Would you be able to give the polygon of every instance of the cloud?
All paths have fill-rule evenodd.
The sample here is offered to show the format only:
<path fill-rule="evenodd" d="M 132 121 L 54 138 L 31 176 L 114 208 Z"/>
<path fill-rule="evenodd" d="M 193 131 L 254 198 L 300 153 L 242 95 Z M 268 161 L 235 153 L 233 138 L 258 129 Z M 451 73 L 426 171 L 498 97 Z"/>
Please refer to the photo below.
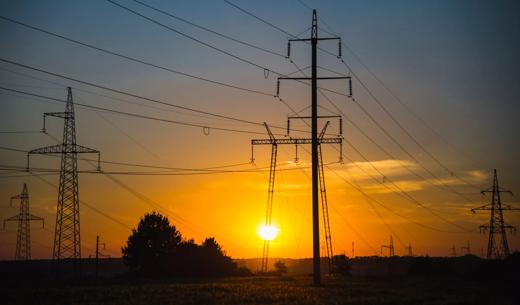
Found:
<path fill-rule="evenodd" d="M 359 186 L 366 192 L 372 194 L 382 194 L 398 192 L 413 192 L 431 189 L 439 186 L 444 187 L 448 186 L 450 187 L 465 186 L 466 182 L 470 184 L 483 184 L 489 180 L 489 174 L 483 170 L 476 169 L 458 172 L 457 176 L 453 175 L 446 176 L 444 173 L 434 173 L 438 178 L 433 177 L 428 173 L 417 163 L 409 160 L 386 159 L 367 162 L 351 162 L 347 164 L 340 170 L 335 171 Z"/>

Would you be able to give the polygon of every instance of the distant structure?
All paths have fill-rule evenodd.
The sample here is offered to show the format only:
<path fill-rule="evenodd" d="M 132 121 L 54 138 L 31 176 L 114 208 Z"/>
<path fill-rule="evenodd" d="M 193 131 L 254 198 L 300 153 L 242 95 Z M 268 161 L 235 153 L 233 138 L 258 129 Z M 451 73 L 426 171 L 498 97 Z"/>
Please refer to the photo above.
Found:
<path fill-rule="evenodd" d="M 352 241 L 352 258 L 356 257 L 355 256 L 354 241 Z"/>
<path fill-rule="evenodd" d="M 450 247 L 452 257 L 456 257 L 457 256 L 456 253 L 456 249 L 454 244 L 451 248 Z"/>
<path fill-rule="evenodd" d="M 408 256 L 412 257 L 413 255 L 411 243 L 409 243 L 409 245 L 405 247 L 405 252 L 406 250 L 407 256 Z"/>
<path fill-rule="evenodd" d="M 381 248 L 381 255 L 383 255 L 383 249 L 386 248 L 388 249 L 389 257 L 391 257 L 395 256 L 394 247 L 393 238 L 391 234 L 390 237 L 389 244 L 387 245 L 382 245 Z"/>
<path fill-rule="evenodd" d="M 43 132 L 46 132 L 45 125 L 45 117 L 50 116 L 64 119 L 63 140 L 61 144 L 34 149 L 28 152 L 27 161 L 27 169 L 29 172 L 29 156 L 35 154 L 61 154 L 61 159 L 60 178 L 57 209 L 53 253 L 53 259 L 58 265 L 60 260 L 67 259 L 73 260 L 74 270 L 74 276 L 79 275 L 79 266 L 78 261 L 81 257 L 80 224 L 78 182 L 77 161 L 77 154 L 82 153 L 90 153 L 98 155 L 98 171 L 100 168 L 100 153 L 99 151 L 76 144 L 75 117 L 72 92 L 71 87 L 67 87 L 67 99 L 65 112 L 58 112 L 44 113 Z"/>
<path fill-rule="evenodd" d="M 96 237 L 96 251 L 94 256 L 95 260 L 95 275 L 96 279 L 98 277 L 99 265 L 99 257 L 102 256 L 108 256 L 106 255 L 101 253 L 99 247 L 100 249 L 100 244 L 103 248 L 104 251 L 106 248 L 106 244 L 104 243 L 100 243 L 100 239 L 99 235 L 97 236 Z M 92 255 L 90 255 L 89 258 L 92 258 Z"/>
<path fill-rule="evenodd" d="M 19 214 L 11 217 L 4 220 L 4 230 L 7 221 L 17 221 L 18 223 L 17 238 L 15 256 L 15 260 L 30 260 L 31 258 L 30 224 L 30 221 L 42 221 L 42 225 L 44 225 L 44 219 L 40 217 L 30 214 L 29 209 L 29 196 L 27 186 L 25 183 L 21 193 L 15 196 L 11 197 L 10 206 L 11 206 L 14 199 L 20 199 L 20 205 Z"/>
<path fill-rule="evenodd" d="M 466 246 L 462 246 L 461 249 L 461 251 L 467 255 L 471 254 L 471 252 L 470 243 L 468 239 L 467 244 Z"/>
<path fill-rule="evenodd" d="M 491 203 L 480 207 L 471 209 L 472 212 L 479 211 L 490 211 L 490 216 L 489 225 L 480 225 L 480 232 L 484 233 L 488 232 L 488 244 L 486 257 L 489 259 L 502 259 L 509 256 L 510 252 L 506 232 L 507 228 L 512 232 L 516 230 L 514 226 L 505 224 L 503 214 L 503 210 L 520 210 L 520 209 L 509 206 L 502 206 L 500 194 L 503 193 L 513 194 L 511 191 L 500 188 L 497 175 L 497 171 L 495 168 L 494 172 L 493 185 L 488 189 L 481 191 L 481 194 L 492 193 Z"/>

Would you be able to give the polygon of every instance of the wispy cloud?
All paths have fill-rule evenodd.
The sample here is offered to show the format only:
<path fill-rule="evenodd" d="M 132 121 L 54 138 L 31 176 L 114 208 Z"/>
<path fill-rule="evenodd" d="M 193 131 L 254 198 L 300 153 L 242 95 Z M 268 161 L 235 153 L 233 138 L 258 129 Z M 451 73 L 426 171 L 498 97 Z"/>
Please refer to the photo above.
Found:
<path fill-rule="evenodd" d="M 437 178 L 433 177 L 428 173 L 417 163 L 409 160 L 401 160 L 388 159 L 366 162 L 351 162 L 345 165 L 345 167 L 337 172 L 346 178 L 360 185 L 365 192 L 373 194 L 383 194 L 403 191 L 404 192 L 413 192 L 427 190 L 439 186 L 448 186 L 453 187 L 465 185 L 465 182 L 480 185 L 489 180 L 489 173 L 483 170 L 476 169 L 457 173 L 457 176 L 453 175 L 446 176 L 441 173 L 435 173 Z M 412 171 L 417 174 L 409 173 Z"/>

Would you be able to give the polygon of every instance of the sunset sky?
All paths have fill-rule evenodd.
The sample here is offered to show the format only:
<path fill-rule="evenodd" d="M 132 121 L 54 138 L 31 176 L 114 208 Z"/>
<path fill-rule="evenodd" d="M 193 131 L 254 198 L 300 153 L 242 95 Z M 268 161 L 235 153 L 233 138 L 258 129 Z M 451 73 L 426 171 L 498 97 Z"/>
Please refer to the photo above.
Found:
<path fill-rule="evenodd" d="M 520 194 L 519 100 L 520 6 L 517 1 L 346 1 L 318 0 L 250 1 L 175 1 L 141 0 L 145 3 L 196 24 L 280 55 L 274 54 L 234 42 L 158 12 L 131 0 L 113 0 L 119 4 L 234 56 L 230 56 L 153 23 L 107 1 L 0 1 L 0 58 L 156 100 L 257 123 L 268 122 L 278 137 L 283 137 L 286 119 L 296 111 L 309 116 L 310 87 L 296 82 L 283 81 L 279 93 L 285 104 L 275 97 L 277 75 L 260 67 L 285 74 L 310 66 L 310 45 L 294 42 L 291 47 L 291 61 L 285 58 L 288 34 L 308 36 L 313 7 L 318 11 L 319 36 L 341 35 L 345 65 L 336 57 L 318 52 L 319 76 L 354 75 L 353 86 L 354 100 L 326 91 L 319 99 L 320 115 L 343 114 L 344 162 L 339 164 L 338 146 L 323 145 L 328 200 L 334 252 L 350 255 L 353 241 L 356 255 L 376 255 L 393 234 L 397 256 L 405 253 L 404 247 L 411 243 L 415 254 L 446 256 L 470 242 L 472 253 L 480 255 L 488 236 L 480 235 L 477 226 L 488 223 L 488 213 L 472 214 L 469 209 L 487 204 L 491 198 L 478 193 L 492 185 L 492 169 L 497 168 L 501 187 Z M 141 216 L 154 210 L 165 213 L 186 239 L 202 240 L 212 235 L 233 258 L 261 257 L 263 244 L 256 231 L 265 219 L 271 146 L 255 146 L 255 165 L 250 164 L 251 139 L 268 137 L 262 124 L 250 124 L 182 110 L 96 88 L 0 61 L 0 87 L 66 100 L 66 86 L 72 86 L 74 102 L 163 119 L 210 127 L 206 129 L 125 116 L 76 106 L 77 143 L 100 150 L 103 161 L 183 168 L 179 171 L 103 163 L 102 170 L 115 174 L 80 173 L 79 182 L 80 203 L 82 256 L 93 254 L 96 234 L 106 243 L 106 253 L 115 258 Z M 9 207 L 9 198 L 21 191 L 24 182 L 28 184 L 31 213 L 45 218 L 46 231 L 37 222 L 32 225 L 32 258 L 51 258 L 56 213 L 58 173 L 47 173 L 38 177 L 12 170 L 12 166 L 25 167 L 26 153 L 4 149 L 28 150 L 53 144 L 62 137 L 63 120 L 47 118 L 48 135 L 40 133 L 43 113 L 64 111 L 64 104 L 0 89 L 0 219 L 16 215 L 19 206 Z M 270 256 L 299 258 L 312 256 L 310 146 L 299 148 L 299 162 L 294 162 L 294 146 L 280 146 L 272 219 L 281 232 L 271 244 Z M 6 18 L 158 66 L 266 94 L 259 94 L 198 80 L 110 55 L 10 22 Z M 16 241 L 16 223 L 9 223 L 0 234 L 0 259 L 12 259 Z M 59 170 L 59 157 L 33 156 L 30 165 L 35 168 Z M 322 81 L 320 87 L 344 93 L 347 85 L 340 81 Z M 506 223 L 520 226 L 520 212 L 505 212 Z M 323 41 L 319 47 L 336 55 L 337 42 Z M 502 202 L 520 208 L 519 198 L 503 194 Z M 508 235 L 511 250 L 520 249 L 520 235 Z M 80 171 L 94 171 L 92 162 L 78 161 Z M 332 119 L 328 135 L 336 136 L 339 123 Z M 303 122 L 294 122 L 294 129 L 310 130 Z M 266 21 L 270 26 L 236 8 L 233 4 Z M 308 132 L 295 132 L 294 136 L 309 136 Z"/>

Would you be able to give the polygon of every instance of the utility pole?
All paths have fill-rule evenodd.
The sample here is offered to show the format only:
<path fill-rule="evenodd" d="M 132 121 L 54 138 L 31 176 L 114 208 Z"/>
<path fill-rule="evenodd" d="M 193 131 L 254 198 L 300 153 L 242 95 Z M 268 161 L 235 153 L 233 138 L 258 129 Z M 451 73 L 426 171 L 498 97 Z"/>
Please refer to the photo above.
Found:
<path fill-rule="evenodd" d="M 462 252 L 466 253 L 466 255 L 472 254 L 471 253 L 470 243 L 468 239 L 467 244 L 466 246 L 462 246 L 461 249 Z"/>
<path fill-rule="evenodd" d="M 353 259 L 355 255 L 354 248 L 354 241 L 352 241 L 352 257 Z"/>
<path fill-rule="evenodd" d="M 95 277 L 98 278 L 99 260 L 99 256 L 106 256 L 102 254 L 101 254 L 99 250 L 100 243 L 99 240 L 99 236 L 100 235 L 96 236 L 96 244 L 95 263 Z M 103 250 L 107 249 L 106 248 L 106 244 L 105 243 L 101 243 L 102 247 L 103 245 Z M 92 257 L 91 255 L 90 257 Z"/>
<path fill-rule="evenodd" d="M 454 244 L 450 249 L 451 251 L 452 257 L 456 257 L 456 249 Z"/>
<path fill-rule="evenodd" d="M 393 238 L 391 234 L 390 236 L 390 240 L 388 245 L 382 245 L 381 248 L 381 255 L 383 255 L 383 248 L 387 248 L 389 251 L 389 257 L 391 257 L 395 256 L 394 247 Z"/>
<path fill-rule="evenodd" d="M 30 221 L 42 221 L 42 225 L 44 226 L 44 219 L 38 216 L 30 214 L 29 209 L 29 196 L 26 184 L 24 182 L 23 188 L 21 193 L 15 196 L 11 197 L 10 204 L 11 208 L 13 205 L 12 203 L 14 199 L 20 199 L 20 205 L 19 214 L 6 219 L 4 219 L 3 227 L 6 228 L 6 222 L 11 221 L 17 221 L 18 223 L 17 238 L 15 256 L 15 260 L 30 260 L 31 258 L 30 226 Z"/>
<path fill-rule="evenodd" d="M 506 234 L 506 230 L 508 229 L 513 233 L 516 229 L 514 226 L 505 224 L 503 215 L 503 211 L 520 210 L 519 208 L 513 208 L 510 206 L 502 206 L 500 194 L 503 193 L 508 193 L 512 195 L 511 191 L 500 188 L 496 168 L 494 171 L 493 185 L 488 189 L 481 191 L 481 194 L 492 193 L 491 203 L 480 207 L 471 209 L 472 212 L 479 211 L 490 211 L 490 216 L 489 225 L 480 225 L 480 232 L 482 233 L 489 232 L 488 240 L 487 255 L 487 259 L 502 259 L 507 257 L 510 253 L 509 247 Z"/>
<path fill-rule="evenodd" d="M 67 98 L 65 112 L 56 112 L 44 113 L 43 120 L 43 127 L 42 131 L 46 133 L 46 116 L 61 118 L 64 120 L 63 135 L 63 142 L 60 144 L 34 149 L 28 152 L 27 157 L 27 171 L 30 172 L 29 163 L 29 156 L 35 154 L 61 154 L 60 178 L 55 229 L 55 233 L 53 251 L 53 259 L 56 264 L 56 271 L 59 272 L 60 260 L 72 260 L 74 269 L 74 277 L 78 277 L 80 272 L 81 247 L 80 238 L 79 195 L 78 188 L 77 153 L 90 153 L 98 155 L 98 170 L 100 170 L 100 153 L 99 151 L 76 144 L 75 117 L 72 92 L 71 87 L 67 87 Z"/>
<path fill-rule="evenodd" d="M 311 77 L 278 77 L 278 85 L 281 80 L 286 80 L 311 81 L 311 132 L 312 176 L 312 198 L 313 240 L 313 279 L 315 285 L 320 285 L 321 281 L 320 266 L 320 253 L 319 230 L 319 155 L 318 146 L 319 142 L 318 137 L 318 110 L 317 91 L 318 93 L 317 81 L 325 79 L 350 79 L 350 77 L 317 77 L 317 49 L 318 41 L 327 40 L 339 40 L 339 44 L 338 57 L 341 57 L 341 42 L 340 37 L 318 38 L 318 27 L 316 10 L 313 10 L 311 33 L 311 37 L 302 39 L 289 39 L 287 57 L 290 58 L 290 50 L 291 42 L 310 42 L 311 46 Z"/>

